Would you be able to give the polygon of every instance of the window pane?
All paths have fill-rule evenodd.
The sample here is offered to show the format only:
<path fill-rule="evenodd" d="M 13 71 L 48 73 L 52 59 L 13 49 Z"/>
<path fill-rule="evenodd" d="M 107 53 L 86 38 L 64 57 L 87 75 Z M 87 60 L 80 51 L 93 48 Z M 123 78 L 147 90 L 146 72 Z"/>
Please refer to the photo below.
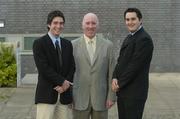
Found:
<path fill-rule="evenodd" d="M 24 37 L 24 50 L 32 50 L 32 47 L 34 40 L 38 38 L 39 37 Z"/>
<path fill-rule="evenodd" d="M 72 37 L 74 36 L 70 37 L 68 36 L 63 38 L 66 38 L 64 39 L 70 40 L 70 41 L 75 39 L 79 37 Z"/>
<path fill-rule="evenodd" d="M 0 37 L 0 42 L 5 42 L 5 37 Z"/>

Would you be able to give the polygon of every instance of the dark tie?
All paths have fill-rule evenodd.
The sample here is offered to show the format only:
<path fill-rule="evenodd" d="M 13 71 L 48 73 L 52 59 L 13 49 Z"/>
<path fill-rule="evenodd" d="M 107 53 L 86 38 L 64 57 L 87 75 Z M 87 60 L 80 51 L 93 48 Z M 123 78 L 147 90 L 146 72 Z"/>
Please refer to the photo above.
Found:
<path fill-rule="evenodd" d="M 60 62 L 60 66 L 61 68 L 63 63 L 62 60 L 62 53 L 59 45 L 59 41 L 57 39 L 55 43 L 57 54 L 58 54 L 59 64 Z"/>

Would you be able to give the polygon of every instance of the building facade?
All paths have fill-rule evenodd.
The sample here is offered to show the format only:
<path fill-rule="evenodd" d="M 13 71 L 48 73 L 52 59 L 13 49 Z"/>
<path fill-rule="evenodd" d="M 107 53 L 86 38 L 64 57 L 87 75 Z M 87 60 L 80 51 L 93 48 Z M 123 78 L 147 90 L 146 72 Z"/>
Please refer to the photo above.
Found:
<path fill-rule="evenodd" d="M 60 9 L 64 14 L 66 19 L 65 28 L 63 32 L 63 36 L 71 40 L 78 37 L 82 33 L 81 24 L 83 15 L 89 12 L 92 12 L 98 15 L 100 22 L 100 28 L 98 32 L 110 40 L 114 43 L 115 53 L 117 58 L 123 39 L 125 38 L 128 32 L 125 27 L 124 22 L 123 13 L 126 8 L 131 7 L 135 7 L 139 8 L 142 12 L 143 16 L 143 26 L 149 33 L 152 37 L 155 46 L 154 51 L 153 57 L 151 65 L 151 72 L 180 72 L 180 19 L 180 0 L 137 0 L 139 1 L 131 0 L 67 0 L 0 0 L 0 41 L 20 41 L 21 67 L 21 72 L 22 77 L 27 73 L 36 73 L 37 70 L 34 64 L 32 50 L 32 44 L 34 39 L 41 36 L 47 32 L 47 28 L 46 21 L 47 15 L 51 10 Z"/>

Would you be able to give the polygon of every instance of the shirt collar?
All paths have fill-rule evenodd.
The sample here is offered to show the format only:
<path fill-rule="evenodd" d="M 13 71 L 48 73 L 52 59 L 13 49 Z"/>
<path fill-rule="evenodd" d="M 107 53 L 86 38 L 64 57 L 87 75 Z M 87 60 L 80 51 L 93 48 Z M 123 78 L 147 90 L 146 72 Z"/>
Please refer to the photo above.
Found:
<path fill-rule="evenodd" d="M 93 44 L 96 43 L 96 36 L 95 36 L 91 39 L 84 34 L 84 38 L 87 45 L 89 42 L 92 42 Z"/>
<path fill-rule="evenodd" d="M 131 35 L 133 35 L 142 28 L 142 25 L 140 25 L 138 29 L 134 32 L 130 32 Z"/>
<path fill-rule="evenodd" d="M 55 47 L 55 43 L 57 39 L 61 45 L 60 38 L 61 37 L 56 37 L 50 32 L 48 32 L 48 34 L 52 41 Z"/>

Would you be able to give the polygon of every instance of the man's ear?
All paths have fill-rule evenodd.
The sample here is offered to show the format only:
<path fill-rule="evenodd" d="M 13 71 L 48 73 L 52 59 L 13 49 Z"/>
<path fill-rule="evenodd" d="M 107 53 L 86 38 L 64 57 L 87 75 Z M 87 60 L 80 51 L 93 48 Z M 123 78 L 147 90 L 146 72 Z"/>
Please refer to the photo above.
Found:
<path fill-rule="evenodd" d="M 142 26 L 142 19 L 140 19 L 140 23 Z"/>

